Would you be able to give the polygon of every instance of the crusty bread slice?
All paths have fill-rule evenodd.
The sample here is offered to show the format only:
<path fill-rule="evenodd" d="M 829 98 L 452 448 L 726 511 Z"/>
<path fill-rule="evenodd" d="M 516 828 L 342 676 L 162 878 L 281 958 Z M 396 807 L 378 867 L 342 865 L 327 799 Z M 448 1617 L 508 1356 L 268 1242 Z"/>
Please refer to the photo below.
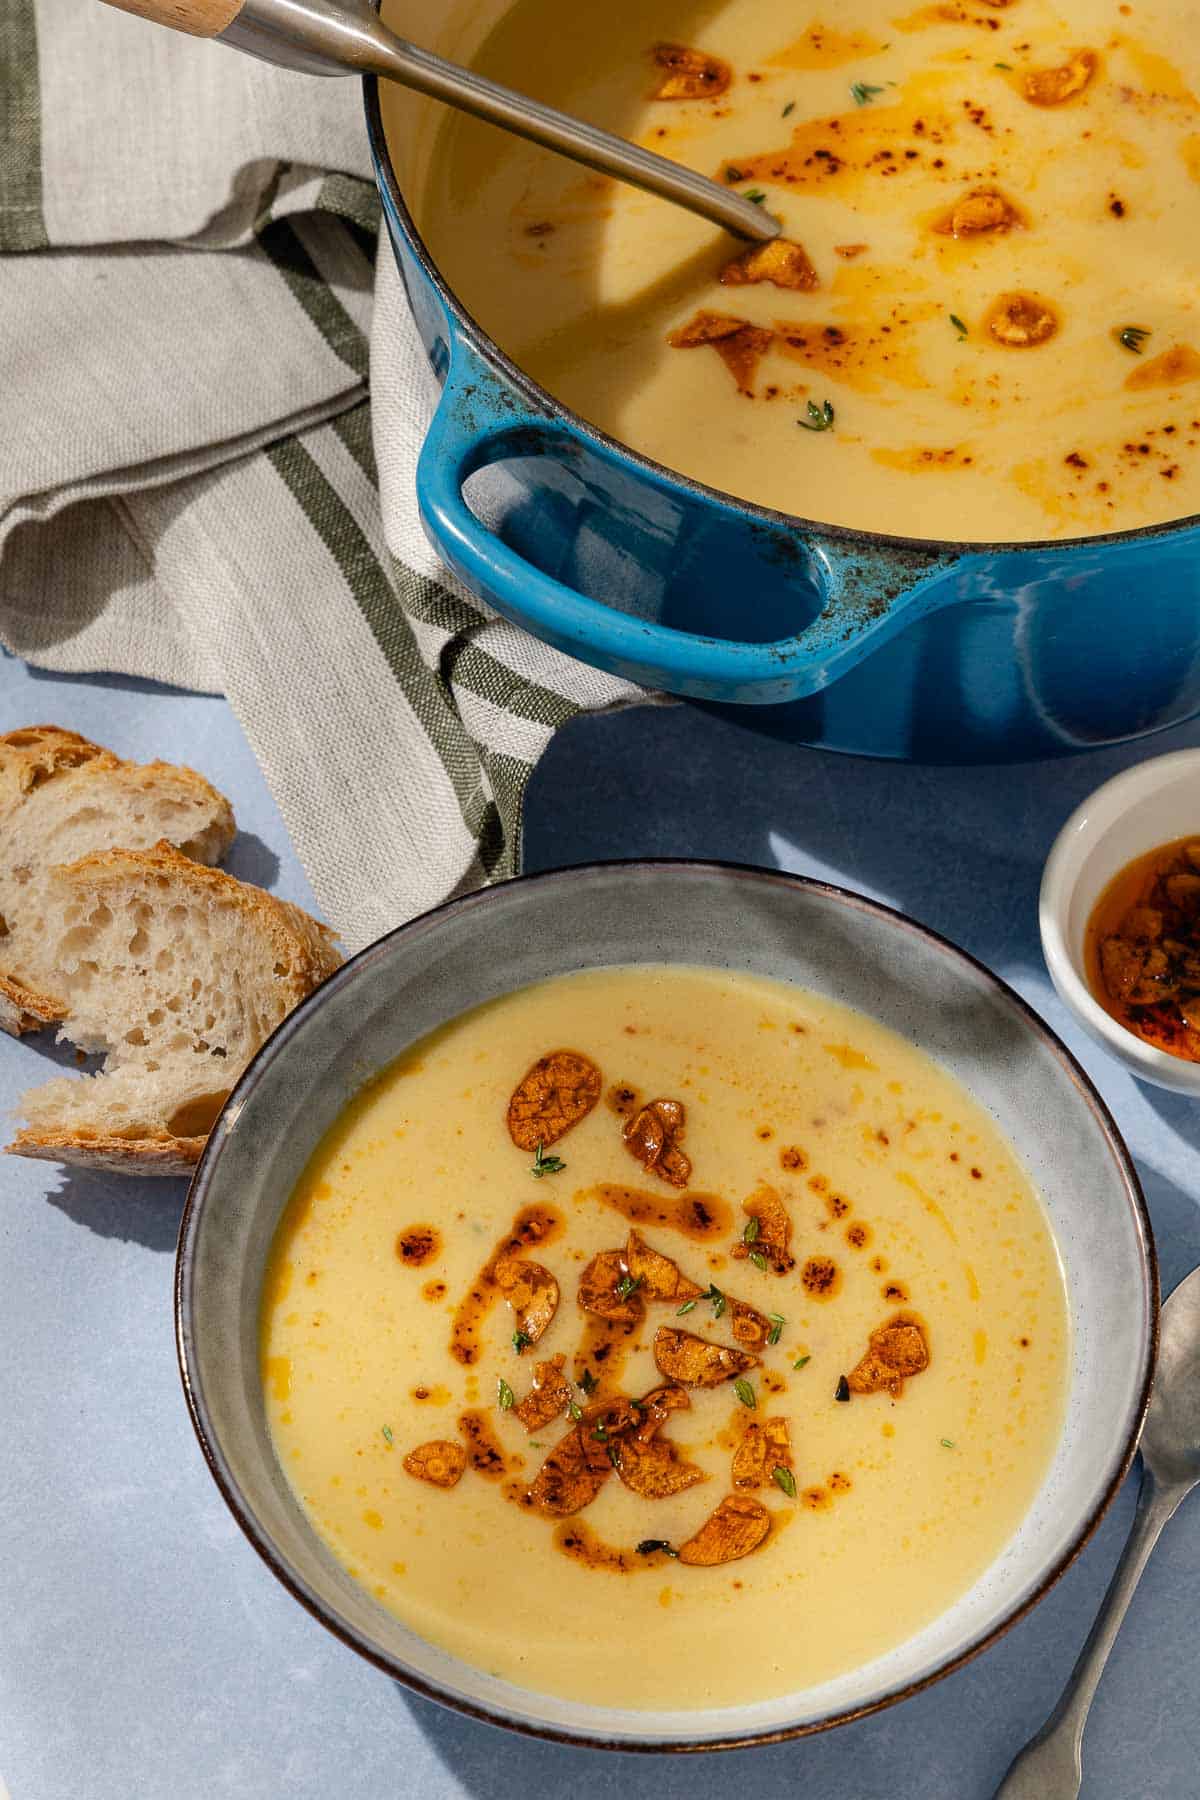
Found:
<path fill-rule="evenodd" d="M 228 801 L 195 771 L 160 762 L 137 766 L 76 734 L 54 726 L 33 726 L 0 736 L 0 1028 L 14 1035 L 65 1018 L 66 1006 L 52 952 L 52 935 L 47 918 L 47 884 L 51 868 L 109 848 L 146 849 L 165 840 L 198 862 L 217 863 L 234 839 L 234 817 Z"/>
<path fill-rule="evenodd" d="M 90 856 L 48 875 L 44 909 L 49 943 L 67 1012 L 59 1038 L 107 1059 L 99 1074 L 58 1077 L 23 1097 L 27 1123 L 8 1148 L 18 1154 L 127 1173 L 186 1174 L 196 1162 L 220 1105 L 264 1039 L 341 961 L 330 932 L 304 912 L 218 870 L 210 870 L 163 843 L 151 851 L 114 851 Z"/>

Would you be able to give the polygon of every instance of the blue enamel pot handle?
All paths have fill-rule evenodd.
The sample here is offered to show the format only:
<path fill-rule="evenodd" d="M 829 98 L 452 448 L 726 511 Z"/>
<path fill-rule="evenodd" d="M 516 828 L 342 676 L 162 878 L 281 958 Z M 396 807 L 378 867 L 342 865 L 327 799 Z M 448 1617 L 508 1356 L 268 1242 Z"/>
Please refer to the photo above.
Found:
<path fill-rule="evenodd" d="M 476 516 L 463 494 L 470 475 L 506 459 L 543 457 L 556 468 L 580 461 L 580 439 L 555 418 L 534 409 L 515 410 L 512 385 L 502 385 L 462 335 L 452 339 L 450 370 L 419 460 L 416 488 L 423 527 L 442 559 L 469 590 L 501 614 L 567 653 L 645 686 L 705 700 L 776 705 L 821 691 L 903 627 L 962 596 L 954 572 L 968 560 L 953 552 L 872 545 L 762 521 L 761 516 L 711 494 L 696 494 L 696 516 L 732 535 L 743 553 L 730 603 L 731 618 L 753 606 L 756 580 L 779 587 L 783 562 L 796 589 L 796 613 L 808 617 L 797 633 L 767 642 L 687 631 L 633 614 L 583 593 L 536 566 Z M 591 438 L 584 454 L 600 465 L 614 466 L 652 502 L 678 511 L 678 481 L 623 456 L 619 449 Z M 606 489 L 592 487 L 591 500 L 603 502 Z"/>

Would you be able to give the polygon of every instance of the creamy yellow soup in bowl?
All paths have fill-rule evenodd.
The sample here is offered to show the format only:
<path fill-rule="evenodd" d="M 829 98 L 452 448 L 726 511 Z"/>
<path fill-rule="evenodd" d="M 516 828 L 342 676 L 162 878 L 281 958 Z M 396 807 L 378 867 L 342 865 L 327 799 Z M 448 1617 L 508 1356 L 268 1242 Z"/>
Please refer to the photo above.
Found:
<path fill-rule="evenodd" d="M 1046 1590 L 1095 1525 L 1131 1458 L 1154 1358 L 1156 1283 L 1148 1223 L 1128 1157 L 1084 1075 L 1018 998 L 962 953 L 887 909 L 818 884 L 717 864 L 631 864 L 567 871 L 507 884 L 420 919 L 356 958 L 276 1035 L 233 1096 L 199 1169 L 180 1241 L 178 1323 L 185 1387 L 210 1464 L 241 1525 L 286 1585 L 353 1646 L 420 1691 L 518 1728 L 616 1746 L 714 1747 L 818 1729 L 901 1697 L 976 1651 Z"/>

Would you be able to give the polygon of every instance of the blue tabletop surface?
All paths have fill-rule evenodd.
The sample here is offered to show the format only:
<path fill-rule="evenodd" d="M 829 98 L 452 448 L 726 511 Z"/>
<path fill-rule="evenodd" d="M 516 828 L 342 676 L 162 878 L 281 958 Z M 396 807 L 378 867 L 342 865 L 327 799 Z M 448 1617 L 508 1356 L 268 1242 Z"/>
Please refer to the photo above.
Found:
<path fill-rule="evenodd" d="M 0 1421 L 0 1785 L 16 1800 L 373 1800 L 386 1797 L 558 1800 L 559 1796 L 782 1800 L 986 1800 L 1014 1752 L 1056 1698 L 1105 1586 L 1132 1515 L 1132 1482 L 1075 1566 L 1031 1616 L 975 1663 L 903 1706 L 816 1739 L 727 1756 L 648 1758 L 571 1750 L 518 1739 L 414 1697 L 341 1647 L 288 1598 L 242 1539 L 204 1467 L 183 1406 L 174 1359 L 170 1280 L 183 1184 L 127 1181 L 9 1159 L 0 1165 Z M 1059 823 L 1092 786 L 1140 757 L 1200 742 L 1200 724 L 1122 751 L 1020 768 L 933 769 L 870 763 L 792 749 L 756 731 L 753 713 L 719 716 L 677 706 L 576 722 L 553 745 L 531 786 L 525 852 L 527 868 L 612 856 L 669 854 L 723 857 L 818 874 L 900 905 L 979 955 L 1018 988 L 1072 1044 L 1112 1106 L 1137 1159 L 1155 1224 L 1165 1292 L 1200 1260 L 1200 1107 L 1137 1084 L 1069 1024 L 1048 985 L 1037 942 L 1036 895 L 1042 861 Z M 1101 1688 L 1085 1744 L 1085 1800 L 1200 1796 L 1200 1505 L 1187 1504 L 1168 1529 L 1141 1587 Z M 234 799 L 242 829 L 230 867 L 306 905 L 313 899 L 243 736 L 224 703 L 112 679 L 47 678 L 0 655 L 0 728 L 53 719 L 136 757 L 167 756 L 195 764 Z M 56 1055 L 44 1043 L 0 1041 L 0 1108 L 51 1071 Z"/>

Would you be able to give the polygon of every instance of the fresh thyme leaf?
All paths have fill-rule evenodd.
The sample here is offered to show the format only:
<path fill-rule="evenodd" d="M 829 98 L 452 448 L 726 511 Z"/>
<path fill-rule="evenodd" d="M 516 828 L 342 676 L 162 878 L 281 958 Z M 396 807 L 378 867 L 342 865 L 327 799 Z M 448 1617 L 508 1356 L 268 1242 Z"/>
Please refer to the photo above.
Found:
<path fill-rule="evenodd" d="M 785 118 L 789 116 L 793 111 L 795 107 L 795 100 L 788 102 L 782 110 L 781 116 Z"/>
<path fill-rule="evenodd" d="M 734 1383 L 734 1392 L 739 1401 L 748 1408 L 752 1409 L 756 1408 L 756 1395 L 751 1383 L 743 1377 L 739 1377 Z"/>
<path fill-rule="evenodd" d="M 681 1305 L 677 1310 L 676 1316 L 682 1316 L 687 1314 L 694 1309 L 697 1303 L 696 1299 L 690 1299 Z"/>
<path fill-rule="evenodd" d="M 861 106 L 867 104 L 884 91 L 884 86 L 857 81 L 850 85 L 850 91 L 856 105 Z"/>
<path fill-rule="evenodd" d="M 547 1157 L 543 1155 L 543 1141 L 539 1140 L 531 1170 L 532 1174 L 537 1178 L 560 1172 L 566 1167 L 565 1161 L 554 1155 Z"/>
<path fill-rule="evenodd" d="M 843 1375 L 838 1380 L 834 1398 L 836 1402 L 843 1403 L 850 1401 L 850 1391 L 847 1378 Z"/>
<path fill-rule="evenodd" d="M 760 1221 L 757 1216 L 752 1216 L 745 1226 L 742 1234 L 743 1242 L 748 1246 L 756 1242 L 760 1234 Z"/>
<path fill-rule="evenodd" d="M 714 1318 L 720 1318 L 726 1309 L 727 1303 L 725 1295 L 714 1285 L 710 1285 L 709 1289 L 703 1298 L 711 1302 L 714 1307 Z"/>
<path fill-rule="evenodd" d="M 780 1340 L 785 1322 L 784 1317 L 777 1313 L 771 1313 L 767 1316 L 771 1324 L 771 1328 L 766 1341 L 769 1346 L 775 1346 Z"/>
<path fill-rule="evenodd" d="M 583 1392 L 589 1397 L 599 1385 L 598 1378 L 586 1367 L 579 1380 L 579 1385 Z"/>
<path fill-rule="evenodd" d="M 653 1539 L 646 1539 L 638 1543 L 636 1547 L 636 1553 L 645 1556 L 660 1552 L 672 1557 L 677 1557 L 679 1553 L 667 1540 Z"/>
<path fill-rule="evenodd" d="M 942 1438 L 940 1441 L 942 1447 L 949 1449 L 954 1449 L 956 1446 L 954 1441 L 947 1438 Z"/>
<path fill-rule="evenodd" d="M 760 1251 L 755 1250 L 750 1252 L 749 1259 L 756 1268 L 761 1272 L 767 1272 L 768 1265 L 766 1256 Z"/>
<path fill-rule="evenodd" d="M 568 1402 L 568 1413 L 573 1422 L 577 1423 L 581 1421 L 583 1416 L 582 1410 L 576 1401 L 572 1400 Z"/>
<path fill-rule="evenodd" d="M 394 1440 L 392 1430 L 390 1426 L 385 1424 L 382 1428 L 382 1434 L 389 1447 L 393 1444 Z"/>
<path fill-rule="evenodd" d="M 968 328 L 964 321 L 956 314 L 948 314 L 950 322 L 957 332 L 960 339 L 966 338 L 968 334 Z"/>
<path fill-rule="evenodd" d="M 782 1465 L 776 1465 L 772 1472 L 772 1479 L 790 1499 L 796 1499 L 797 1489 L 794 1475 L 791 1470 Z"/>
<path fill-rule="evenodd" d="M 1119 344 L 1127 350 L 1135 354 L 1141 354 L 1145 341 L 1151 333 L 1150 329 L 1134 325 L 1129 325 L 1120 329 L 1117 335 Z"/>
<path fill-rule="evenodd" d="M 611 1464 L 615 1468 L 619 1467 L 619 1450 L 616 1442 L 607 1442 L 605 1447 Z"/>
<path fill-rule="evenodd" d="M 1013 66 L 1005 62 L 997 62 L 993 65 L 996 69 L 1008 72 L 1012 71 Z"/>
<path fill-rule="evenodd" d="M 545 1447 L 544 1441 L 529 1439 L 528 1443 L 530 1447 L 541 1448 Z"/>
<path fill-rule="evenodd" d="M 522 1354 L 524 1349 L 530 1346 L 533 1340 L 524 1333 L 518 1330 L 512 1336 L 512 1344 L 515 1351 L 518 1356 Z"/>
<path fill-rule="evenodd" d="M 497 1387 L 497 1403 L 500 1410 L 509 1410 L 514 1406 L 515 1400 L 513 1389 L 503 1378 L 498 1378 Z"/>
<path fill-rule="evenodd" d="M 817 432 L 827 431 L 834 425 L 835 413 L 831 402 L 826 399 L 820 407 L 810 399 L 807 403 L 808 418 L 796 421 L 804 429 Z"/>
<path fill-rule="evenodd" d="M 642 1285 L 642 1277 L 634 1277 L 626 1273 L 617 1284 L 616 1295 L 619 1300 L 625 1300 Z"/>
<path fill-rule="evenodd" d="M 602 1419 L 594 1427 L 592 1431 L 593 1438 L 601 1442 L 606 1442 L 608 1434 L 606 1425 Z"/>
<path fill-rule="evenodd" d="M 811 1359 L 810 1355 L 803 1355 L 793 1363 L 793 1370 L 799 1370 L 803 1369 Z"/>
<path fill-rule="evenodd" d="M 766 197 L 765 191 L 758 189 L 752 189 L 746 191 L 742 197 L 755 204 L 764 204 Z"/>

